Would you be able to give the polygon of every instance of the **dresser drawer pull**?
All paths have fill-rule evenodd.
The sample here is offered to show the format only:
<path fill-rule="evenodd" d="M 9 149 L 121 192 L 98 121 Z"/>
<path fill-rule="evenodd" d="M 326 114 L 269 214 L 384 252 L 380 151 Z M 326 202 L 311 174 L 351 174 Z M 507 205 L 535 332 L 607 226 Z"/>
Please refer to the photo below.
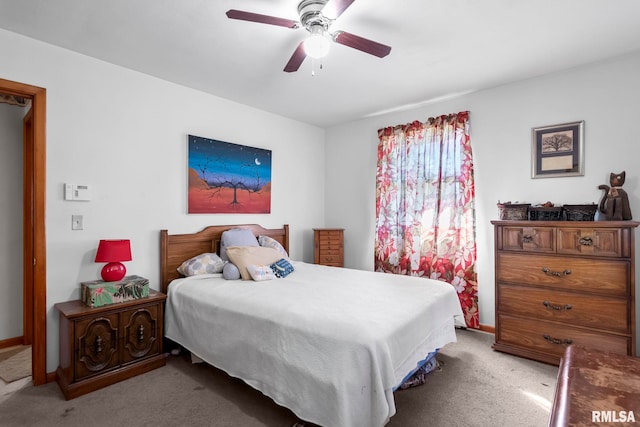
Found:
<path fill-rule="evenodd" d="M 144 327 L 143 325 L 139 325 L 138 332 L 138 341 L 140 342 L 144 342 Z"/>
<path fill-rule="evenodd" d="M 563 339 L 553 338 L 549 335 L 543 335 L 544 339 L 553 344 L 564 344 L 569 345 L 573 342 L 572 341 L 571 339 Z"/>
<path fill-rule="evenodd" d="M 97 336 L 95 342 L 95 353 L 99 354 L 100 353 L 102 352 L 102 338 L 99 336 Z"/>
<path fill-rule="evenodd" d="M 542 270 L 544 273 L 550 276 L 563 277 L 571 274 L 571 270 L 567 269 L 562 272 L 552 271 L 548 268 L 547 267 L 543 267 Z"/>
<path fill-rule="evenodd" d="M 569 304 L 565 304 L 564 306 L 558 305 L 553 304 L 548 301 L 544 301 L 543 304 L 545 307 L 550 308 L 554 310 L 569 310 L 573 307 Z"/>
<path fill-rule="evenodd" d="M 522 236 L 522 242 L 525 243 L 531 243 L 533 241 L 533 237 L 531 235 L 527 234 Z"/>
<path fill-rule="evenodd" d="M 579 239 L 579 244 L 585 246 L 592 246 L 593 244 L 593 240 L 591 237 L 587 236 L 588 237 L 583 237 Z"/>

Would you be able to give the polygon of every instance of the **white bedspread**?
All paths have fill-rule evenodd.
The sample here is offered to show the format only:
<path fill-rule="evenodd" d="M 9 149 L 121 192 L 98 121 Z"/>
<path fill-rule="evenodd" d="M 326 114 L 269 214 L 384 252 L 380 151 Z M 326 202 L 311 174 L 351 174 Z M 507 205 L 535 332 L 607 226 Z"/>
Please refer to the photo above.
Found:
<path fill-rule="evenodd" d="M 372 427 L 385 425 L 396 412 L 392 389 L 429 353 L 455 340 L 454 316 L 463 316 L 454 287 L 446 283 L 428 279 L 292 262 L 296 270 L 286 278 L 262 282 L 246 281 L 228 281 L 214 275 L 198 276 L 173 281 L 169 287 L 165 319 L 165 335 L 207 362 L 244 381 L 273 399 L 277 403 L 290 409 L 300 418 L 327 427 Z"/>

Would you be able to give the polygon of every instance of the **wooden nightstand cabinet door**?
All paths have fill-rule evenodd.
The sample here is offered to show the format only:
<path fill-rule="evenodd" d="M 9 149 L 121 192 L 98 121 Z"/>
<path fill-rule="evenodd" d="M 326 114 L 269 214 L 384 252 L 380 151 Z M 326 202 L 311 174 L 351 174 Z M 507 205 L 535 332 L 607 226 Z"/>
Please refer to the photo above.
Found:
<path fill-rule="evenodd" d="M 76 333 L 75 339 L 77 355 L 75 367 L 75 378 L 79 379 L 116 367 L 120 364 L 118 352 L 118 314 L 114 314 L 94 318 L 84 319 L 76 321 L 75 328 Z"/>
<path fill-rule="evenodd" d="M 124 342 L 122 353 L 122 364 L 148 356 L 158 354 L 158 345 L 159 341 L 158 332 L 159 328 L 158 323 L 158 305 L 142 308 L 122 313 L 122 318 Z"/>

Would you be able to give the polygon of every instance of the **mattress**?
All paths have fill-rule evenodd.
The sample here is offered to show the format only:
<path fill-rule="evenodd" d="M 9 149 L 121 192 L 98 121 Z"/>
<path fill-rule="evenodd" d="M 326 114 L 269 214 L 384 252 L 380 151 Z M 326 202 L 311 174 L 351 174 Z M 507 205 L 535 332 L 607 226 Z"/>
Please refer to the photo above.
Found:
<path fill-rule="evenodd" d="M 447 283 L 429 279 L 324 266 L 292 261 L 295 271 L 285 278 L 261 282 L 225 280 L 217 275 L 204 275 L 174 280 L 169 287 L 165 318 L 165 336 L 184 347 L 208 363 L 245 382 L 294 412 L 301 419 L 321 425 L 334 427 L 383 426 L 395 413 L 393 391 L 430 353 L 456 340 L 454 318 L 462 313 L 455 289 Z"/>

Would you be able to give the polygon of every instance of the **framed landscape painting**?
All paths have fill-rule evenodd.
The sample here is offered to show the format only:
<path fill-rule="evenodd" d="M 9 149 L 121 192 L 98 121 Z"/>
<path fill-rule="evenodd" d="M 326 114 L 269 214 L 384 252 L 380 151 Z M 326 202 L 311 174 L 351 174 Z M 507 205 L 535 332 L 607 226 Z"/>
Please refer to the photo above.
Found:
<path fill-rule="evenodd" d="M 532 128 L 532 178 L 543 178 L 577 176 L 584 176 L 584 121 L 575 122 L 536 128 Z"/>
<path fill-rule="evenodd" d="M 198 214 L 215 213 L 270 213 L 271 199 L 271 151 L 192 135 L 188 135 L 188 213 Z"/>

